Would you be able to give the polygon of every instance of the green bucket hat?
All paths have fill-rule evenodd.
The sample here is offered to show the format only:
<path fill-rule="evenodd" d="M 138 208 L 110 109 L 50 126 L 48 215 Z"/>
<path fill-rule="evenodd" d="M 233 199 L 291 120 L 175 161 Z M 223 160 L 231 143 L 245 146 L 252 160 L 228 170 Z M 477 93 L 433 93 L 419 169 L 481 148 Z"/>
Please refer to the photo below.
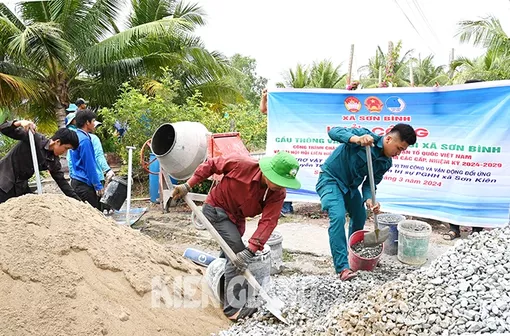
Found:
<path fill-rule="evenodd" d="M 274 157 L 265 157 L 259 160 L 259 165 L 262 172 L 267 179 L 273 183 L 279 186 L 292 189 L 300 189 L 301 183 L 296 178 L 299 168 L 299 164 L 296 158 L 292 155 L 284 151 L 280 151 Z"/>

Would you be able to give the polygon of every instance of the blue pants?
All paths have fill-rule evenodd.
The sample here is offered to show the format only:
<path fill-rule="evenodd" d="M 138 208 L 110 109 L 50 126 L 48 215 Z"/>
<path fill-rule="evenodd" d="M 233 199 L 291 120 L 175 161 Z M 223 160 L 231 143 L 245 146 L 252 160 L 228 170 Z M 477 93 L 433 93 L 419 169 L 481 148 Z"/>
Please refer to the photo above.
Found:
<path fill-rule="evenodd" d="M 347 241 L 345 233 L 345 217 L 347 211 L 350 214 L 349 237 L 355 232 L 363 229 L 366 219 L 366 211 L 363 205 L 363 200 L 359 191 L 357 189 L 351 196 L 351 193 L 343 194 L 336 180 L 326 173 L 322 172 L 319 177 L 316 188 L 321 200 L 322 210 L 327 211 L 330 221 L 330 225 L 328 230 L 330 245 L 335 270 L 338 274 L 343 270 L 349 267 L 348 258 Z"/>

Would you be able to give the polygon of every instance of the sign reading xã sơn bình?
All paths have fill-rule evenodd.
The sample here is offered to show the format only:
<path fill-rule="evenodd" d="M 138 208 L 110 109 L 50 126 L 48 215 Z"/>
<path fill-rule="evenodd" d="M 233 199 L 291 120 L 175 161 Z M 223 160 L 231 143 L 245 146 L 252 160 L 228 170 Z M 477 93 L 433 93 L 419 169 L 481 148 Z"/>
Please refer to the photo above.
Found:
<path fill-rule="evenodd" d="M 283 149 L 295 155 L 301 165 L 298 177 L 302 183 L 302 189 L 296 191 L 288 190 L 287 201 L 319 202 L 315 187 L 322 163 L 339 144 L 329 138 L 327 132 L 332 127 L 363 127 L 379 135 L 385 135 L 396 123 L 408 123 L 416 129 L 417 143 L 393 159 L 393 165 L 378 186 L 377 197 L 384 211 L 435 219 L 455 224 L 494 227 L 508 223 L 510 201 L 510 104 L 510 81 L 499 81 L 434 88 L 392 88 L 351 91 L 319 89 L 279 89 L 268 92 L 268 129 L 266 153 L 270 155 Z"/>

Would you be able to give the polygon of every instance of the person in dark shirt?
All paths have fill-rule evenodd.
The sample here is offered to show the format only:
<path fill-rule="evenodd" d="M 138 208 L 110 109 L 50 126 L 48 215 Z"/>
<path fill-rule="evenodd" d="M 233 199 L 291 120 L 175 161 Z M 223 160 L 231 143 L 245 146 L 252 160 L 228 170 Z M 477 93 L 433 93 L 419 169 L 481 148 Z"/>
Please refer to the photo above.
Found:
<path fill-rule="evenodd" d="M 5 121 L 0 126 L 0 132 L 4 135 L 16 140 L 20 140 L 9 152 L 7 155 L 0 160 L 0 204 L 11 198 L 20 196 L 29 193 L 28 180 L 34 175 L 34 167 L 32 158 L 28 132 L 34 132 L 35 126 L 32 122 L 24 120 Z M 48 170 L 55 181 L 65 195 L 81 201 L 81 200 L 71 187 L 65 178 L 60 161 L 59 156 L 64 154 L 67 150 L 77 148 L 79 144 L 77 136 L 75 132 L 65 129 L 60 129 L 49 139 L 39 133 L 34 133 L 34 137 L 39 168 L 40 171 Z"/>

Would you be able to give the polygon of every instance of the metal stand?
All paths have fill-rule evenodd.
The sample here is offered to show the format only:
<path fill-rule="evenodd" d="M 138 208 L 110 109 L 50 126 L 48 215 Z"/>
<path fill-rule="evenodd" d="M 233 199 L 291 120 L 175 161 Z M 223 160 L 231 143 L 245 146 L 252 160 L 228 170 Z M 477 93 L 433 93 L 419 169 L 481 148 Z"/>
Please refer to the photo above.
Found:
<path fill-rule="evenodd" d="M 128 174 L 127 189 L 126 210 L 126 225 L 130 226 L 131 222 L 130 219 L 130 215 L 132 184 L 132 152 L 135 147 L 131 146 L 127 146 L 128 152 Z"/>

